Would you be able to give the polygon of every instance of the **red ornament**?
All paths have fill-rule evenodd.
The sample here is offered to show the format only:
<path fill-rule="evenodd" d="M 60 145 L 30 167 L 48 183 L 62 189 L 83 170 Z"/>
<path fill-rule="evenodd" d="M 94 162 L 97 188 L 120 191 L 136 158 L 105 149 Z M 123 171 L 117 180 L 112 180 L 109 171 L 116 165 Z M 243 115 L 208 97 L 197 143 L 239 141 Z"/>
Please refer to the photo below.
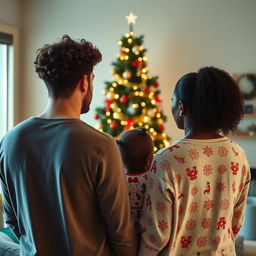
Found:
<path fill-rule="evenodd" d="M 98 120 L 99 119 L 99 115 L 97 114 L 95 114 L 94 117 L 95 120 Z"/>
<path fill-rule="evenodd" d="M 131 62 L 131 65 L 136 68 L 140 65 L 140 61 L 139 60 L 135 60 Z"/>
<path fill-rule="evenodd" d="M 127 54 L 126 53 L 126 51 L 122 50 L 120 50 L 120 54 L 123 55 Z"/>
<path fill-rule="evenodd" d="M 125 119 L 127 123 L 125 127 L 125 130 L 129 130 L 132 125 L 134 121 L 134 119 L 132 118 L 127 118 Z"/>
<path fill-rule="evenodd" d="M 117 122 L 113 121 L 113 122 L 109 124 L 111 125 L 109 125 L 111 129 L 115 130 L 119 127 L 118 126 Z"/>
<path fill-rule="evenodd" d="M 164 132 L 164 127 L 165 129 L 164 125 L 159 125 L 158 129 L 162 132 L 163 130 Z"/>
<path fill-rule="evenodd" d="M 149 94 L 150 90 L 149 87 L 147 87 L 144 89 L 144 93 Z"/>
<path fill-rule="evenodd" d="M 120 102 L 124 104 L 126 104 L 128 101 L 128 97 L 125 95 L 124 95 L 120 98 Z"/>
<path fill-rule="evenodd" d="M 110 106 L 113 102 L 113 100 L 107 99 L 105 102 L 105 106 L 106 112 L 109 112 L 110 110 Z"/>
<path fill-rule="evenodd" d="M 158 86 L 159 88 L 159 84 L 156 80 L 153 84 L 153 86 L 157 88 Z"/>
<path fill-rule="evenodd" d="M 161 101 L 159 97 L 157 96 L 153 98 L 155 101 L 160 103 Z"/>

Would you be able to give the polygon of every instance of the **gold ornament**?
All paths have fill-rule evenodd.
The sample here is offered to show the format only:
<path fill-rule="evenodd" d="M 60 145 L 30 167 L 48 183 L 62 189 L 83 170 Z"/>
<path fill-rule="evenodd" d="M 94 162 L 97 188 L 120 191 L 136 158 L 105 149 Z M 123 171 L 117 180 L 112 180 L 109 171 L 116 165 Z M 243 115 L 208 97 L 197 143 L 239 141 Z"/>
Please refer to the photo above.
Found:
<path fill-rule="evenodd" d="M 112 92 L 108 92 L 106 95 L 107 98 L 111 100 L 112 99 L 114 99 L 114 93 Z"/>
<path fill-rule="evenodd" d="M 161 125 L 164 123 L 163 120 L 164 119 L 158 119 L 157 122 L 160 126 Z"/>
<path fill-rule="evenodd" d="M 155 115 L 153 110 L 151 109 L 150 108 L 147 112 L 147 114 L 149 117 L 153 117 Z"/>
<path fill-rule="evenodd" d="M 123 74 L 123 78 L 128 79 L 132 78 L 131 77 L 131 72 L 129 71 L 125 71 Z"/>

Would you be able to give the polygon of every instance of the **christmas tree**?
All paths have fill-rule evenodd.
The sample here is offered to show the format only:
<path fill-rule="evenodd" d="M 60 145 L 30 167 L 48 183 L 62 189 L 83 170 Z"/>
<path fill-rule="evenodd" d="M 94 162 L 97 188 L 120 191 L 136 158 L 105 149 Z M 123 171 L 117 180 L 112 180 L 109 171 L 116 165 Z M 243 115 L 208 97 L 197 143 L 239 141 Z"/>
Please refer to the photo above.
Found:
<path fill-rule="evenodd" d="M 144 127 L 151 135 L 154 141 L 155 149 L 154 147 L 155 152 L 161 148 L 169 145 L 169 138 L 165 132 L 164 122 L 166 121 L 166 117 L 163 113 L 161 103 L 159 85 L 157 76 L 153 76 L 149 74 L 149 69 L 147 65 L 147 57 L 145 56 L 146 50 L 143 45 L 143 35 L 136 37 L 132 27 L 137 17 L 130 13 L 130 15 L 126 17 L 130 26 L 130 32 L 125 34 L 118 43 L 121 48 L 116 61 L 111 64 L 114 66 L 113 73 L 114 81 L 109 82 L 105 82 L 106 85 L 103 93 L 106 97 L 103 107 L 96 108 L 96 113 L 94 118 L 99 120 L 98 129 L 107 133 L 108 133 L 114 137 L 118 136 L 122 131 L 138 127 Z"/>

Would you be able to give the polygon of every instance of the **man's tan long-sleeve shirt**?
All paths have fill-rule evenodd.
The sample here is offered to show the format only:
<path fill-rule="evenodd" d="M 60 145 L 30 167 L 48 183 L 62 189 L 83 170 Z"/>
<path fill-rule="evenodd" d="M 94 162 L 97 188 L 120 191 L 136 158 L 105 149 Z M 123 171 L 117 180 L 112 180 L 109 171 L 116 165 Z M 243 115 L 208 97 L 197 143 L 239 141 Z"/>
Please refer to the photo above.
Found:
<path fill-rule="evenodd" d="M 121 159 L 115 142 L 111 137 L 96 130 L 78 119 L 45 119 L 33 117 L 18 125 L 3 138 L 0 147 L 0 175 L 4 199 L 3 201 L 6 220 L 20 240 L 21 250 L 21 255 L 56 256 L 107 256 L 111 255 L 124 256 L 136 256 L 136 244 L 133 224 L 130 213 L 127 186 L 123 176 Z"/>

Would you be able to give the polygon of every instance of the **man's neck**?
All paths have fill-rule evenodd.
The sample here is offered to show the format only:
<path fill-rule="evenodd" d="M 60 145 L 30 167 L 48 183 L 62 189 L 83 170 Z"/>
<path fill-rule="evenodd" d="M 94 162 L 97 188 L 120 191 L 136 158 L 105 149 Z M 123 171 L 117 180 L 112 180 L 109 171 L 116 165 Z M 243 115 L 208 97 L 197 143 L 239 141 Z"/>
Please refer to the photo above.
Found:
<path fill-rule="evenodd" d="M 78 105 L 77 107 L 77 103 L 75 104 L 73 104 L 73 100 L 64 98 L 54 99 L 50 98 L 46 107 L 42 114 L 37 117 L 49 119 L 72 118 L 75 118 L 80 119 L 80 109 Z"/>

